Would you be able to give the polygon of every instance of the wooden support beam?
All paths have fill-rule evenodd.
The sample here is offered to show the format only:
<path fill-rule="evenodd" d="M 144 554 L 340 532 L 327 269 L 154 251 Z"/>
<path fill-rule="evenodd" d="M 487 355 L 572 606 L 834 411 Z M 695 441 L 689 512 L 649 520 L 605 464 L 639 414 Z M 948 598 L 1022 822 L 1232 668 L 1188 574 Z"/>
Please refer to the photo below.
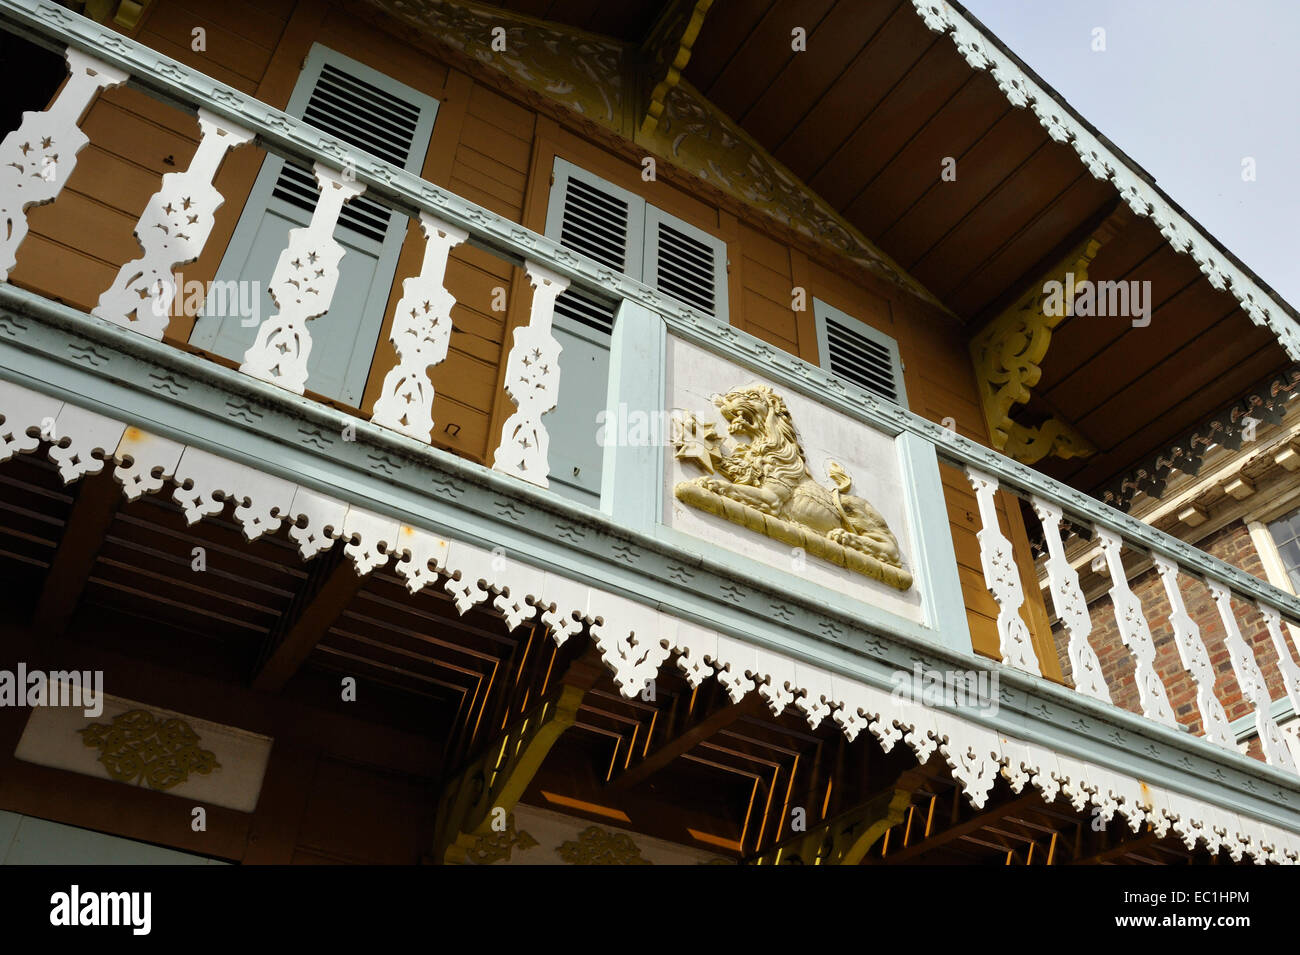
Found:
<path fill-rule="evenodd" d="M 1037 793 L 1023 795 L 979 813 L 962 822 L 955 822 L 947 828 L 936 832 L 932 831 L 930 836 L 887 855 L 884 861 L 889 864 L 908 862 L 920 855 L 967 835 L 973 834 L 987 825 L 1017 810 L 1038 802 L 1039 798 Z M 956 806 L 960 805 L 961 793 L 954 792 Z"/>
<path fill-rule="evenodd" d="M 33 624 L 36 631 L 44 636 L 57 637 L 64 632 L 79 603 L 106 534 L 123 498 L 121 486 L 113 476 L 108 466 L 98 473 L 85 477 L 81 482 L 54 559 L 46 576 L 36 607 Z"/>
<path fill-rule="evenodd" d="M 262 659 L 252 682 L 255 689 L 278 693 L 298 670 L 331 626 L 366 583 L 366 577 L 357 574 L 351 561 L 344 557 L 342 546 L 336 544 L 332 550 L 312 561 L 307 579 L 279 623 L 270 633 Z"/>
<path fill-rule="evenodd" d="M 1145 832 L 1128 838 L 1107 847 L 1099 848 L 1091 854 L 1086 854 L 1074 860 L 1071 864 L 1078 865 L 1090 865 L 1103 864 L 1138 850 L 1149 847 L 1159 840 L 1153 831 L 1149 829 Z"/>
<path fill-rule="evenodd" d="M 1102 246 L 1121 231 L 1129 216 L 1121 203 L 1116 205 L 1098 221 L 1101 211 L 1085 227 L 1085 234 L 1073 236 L 1070 248 L 1055 250 L 1060 257 L 1020 283 L 1021 291 L 971 338 L 969 346 L 992 447 L 1023 463 L 1032 464 L 1049 455 L 1064 458 L 1093 455 L 1095 447 L 1069 423 L 1052 416 L 1032 428 L 1015 421 L 1012 409 L 1030 402 L 1031 391 L 1038 383 L 1054 329 L 1069 315 L 1074 314 L 1074 291 L 1087 285 L 1089 267 Z"/>
<path fill-rule="evenodd" d="M 578 711 L 587 692 L 607 674 L 597 649 L 590 642 L 581 654 L 573 658 L 545 700 L 487 742 L 478 755 L 444 786 L 438 809 L 433 860 L 443 865 L 483 861 L 504 852 L 508 856 L 515 829 L 510 814 L 559 738 L 577 719 Z"/>
<path fill-rule="evenodd" d="M 763 851 L 747 861 L 757 865 L 858 865 L 867 853 L 890 829 L 904 821 L 914 792 L 927 778 L 919 766 L 900 774 L 895 783 L 833 818 Z"/>
<path fill-rule="evenodd" d="M 638 785 L 682 755 L 743 717 L 760 713 L 764 705 L 761 696 L 755 692 L 745 696 L 740 703 L 729 703 L 691 725 L 678 735 L 669 739 L 641 760 L 617 775 L 605 787 L 614 791 L 624 790 Z"/>

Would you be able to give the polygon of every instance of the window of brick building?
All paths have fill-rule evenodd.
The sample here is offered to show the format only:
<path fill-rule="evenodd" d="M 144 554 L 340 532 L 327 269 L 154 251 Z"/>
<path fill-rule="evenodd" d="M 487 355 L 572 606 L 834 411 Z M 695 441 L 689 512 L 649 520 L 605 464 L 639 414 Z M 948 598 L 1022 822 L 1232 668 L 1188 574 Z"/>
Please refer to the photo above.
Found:
<path fill-rule="evenodd" d="M 1281 559 L 1292 585 L 1292 589 L 1300 594 L 1300 509 L 1289 515 L 1269 523 L 1268 528 L 1276 545 Z"/>

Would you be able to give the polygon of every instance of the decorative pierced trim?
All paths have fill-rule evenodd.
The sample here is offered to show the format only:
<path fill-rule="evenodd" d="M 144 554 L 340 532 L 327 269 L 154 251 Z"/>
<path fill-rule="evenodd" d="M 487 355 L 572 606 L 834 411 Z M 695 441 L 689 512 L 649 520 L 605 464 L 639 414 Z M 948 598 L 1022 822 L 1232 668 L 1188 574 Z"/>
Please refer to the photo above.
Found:
<path fill-rule="evenodd" d="M 344 203 L 360 195 L 365 187 L 317 162 L 315 172 L 320 193 L 309 225 L 289 231 L 288 245 L 281 253 L 269 285 L 269 291 L 278 309 L 277 314 L 262 321 L 253 344 L 246 351 L 240 371 L 299 394 L 305 391 L 312 341 L 307 322 L 328 312 L 339 278 L 339 265 L 345 249 L 334 237 L 334 230 Z"/>
<path fill-rule="evenodd" d="M 426 213 L 420 213 L 420 220 L 426 239 L 425 253 L 420 275 L 404 279 L 402 297 L 397 306 L 389 339 L 396 348 L 398 361 L 386 376 L 371 417 L 372 422 L 425 442 L 429 441 L 433 425 L 432 412 L 435 393 L 427 369 L 441 363 L 446 357 L 452 329 L 451 311 L 455 303 L 454 297 L 443 285 L 448 256 L 452 248 L 466 240 L 467 233 L 451 226 Z"/>
<path fill-rule="evenodd" d="M 1135 677 L 1142 711 L 1148 718 L 1172 727 L 1178 725 L 1165 688 L 1155 667 L 1156 652 L 1153 638 L 1139 598 L 1131 591 L 1121 557 L 1122 542 L 1118 536 L 1103 528 L 1097 526 L 1095 530 L 1109 570 L 1112 582 L 1110 594 L 1121 639 L 1135 659 L 1136 669 Z"/>
<path fill-rule="evenodd" d="M 1293 366 L 1270 377 L 1239 399 L 1188 431 L 1106 485 L 1097 496 L 1104 502 L 1117 509 L 1127 511 L 1138 494 L 1143 493 L 1155 499 L 1162 498 L 1174 470 L 1193 476 L 1197 475 L 1210 448 L 1217 445 L 1231 451 L 1241 449 L 1249 421 L 1274 425 L 1281 425 L 1293 398 L 1300 394 L 1300 366 Z"/>
<path fill-rule="evenodd" d="M 555 300 L 568 286 L 568 280 L 533 261 L 526 261 L 526 271 L 534 291 L 529 325 L 517 328 L 514 333 L 514 342 L 508 357 L 504 387 L 517 409 L 503 424 L 500 443 L 494 454 L 494 469 L 547 488 L 549 437 L 542 416 L 556 407 L 559 394 L 561 346 L 551 331 Z"/>
<path fill-rule="evenodd" d="M 172 272 L 175 267 L 197 260 L 213 229 L 215 213 L 225 200 L 211 183 L 227 151 L 251 141 L 253 133 L 199 108 L 200 143 L 187 171 L 163 175 L 160 190 L 151 198 L 134 231 L 144 255 L 123 265 L 111 287 L 102 294 L 92 314 L 159 340 L 165 335 L 178 291 Z"/>
<path fill-rule="evenodd" d="M 1112 702 L 1097 655 L 1088 640 L 1092 627 L 1088 606 L 1080 586 L 1078 574 L 1066 557 L 1060 529 L 1063 514 L 1059 507 L 1039 497 L 1033 497 L 1032 504 L 1041 522 L 1049 556 L 1045 564 L 1049 577 L 1049 586 L 1055 611 L 1068 635 L 1067 649 L 1076 691 L 1106 703 Z"/>
<path fill-rule="evenodd" d="M 1111 150 L 1002 51 L 980 30 L 943 0 L 911 0 L 915 9 L 931 32 L 950 33 L 959 53 L 973 69 L 987 70 L 1012 106 L 1030 108 L 1053 141 L 1070 144 L 1094 179 L 1111 181 L 1129 207 L 1137 214 L 1150 219 L 1175 251 L 1191 255 L 1214 288 L 1231 292 L 1253 323 L 1269 328 L 1293 360 L 1300 360 L 1300 326 L 1286 311 L 1282 304 L 1258 285 L 1254 279 L 1228 259 L 1201 230 L 1178 212 L 1140 173 Z"/>
<path fill-rule="evenodd" d="M 158 490 L 165 475 L 174 474 L 183 505 L 196 519 L 214 514 L 213 502 L 236 500 L 235 516 L 251 539 L 286 520 L 305 560 L 341 539 L 359 575 L 383 569 L 392 558 L 414 593 L 439 575 L 462 613 L 488 600 L 512 628 L 538 614 L 558 644 L 587 624 L 621 692 L 629 698 L 642 690 L 672 653 L 693 687 L 713 674 L 736 702 L 757 690 L 778 715 L 793 702 L 814 729 L 829 716 L 852 742 L 865 728 L 887 752 L 903 742 L 921 762 L 938 752 L 974 807 L 983 807 L 999 774 L 1019 793 L 1032 784 L 1047 802 L 1062 796 L 1079 812 L 1092 805 L 1102 819 L 1121 814 L 1135 832 L 1147 821 L 1161 837 L 1172 831 L 1190 848 L 1202 843 L 1209 851 L 1227 850 L 1234 859 L 1293 864 L 1300 860 L 1300 834 L 1178 793 L 1160 789 L 1036 744 L 1005 736 L 948 710 L 928 707 L 676 618 L 655 609 L 468 544 L 450 541 L 188 446 L 183 446 L 0 380 L 0 431 L 6 460 L 15 450 L 34 454 L 41 446 L 37 424 L 28 429 L 23 423 L 54 415 L 76 434 L 65 434 L 72 447 L 101 449 L 97 461 L 117 460 L 115 472 L 129 498 Z M 104 452 L 105 436 L 116 433 L 112 452 Z M 45 442 L 51 456 L 60 448 Z"/>
<path fill-rule="evenodd" d="M 982 522 L 981 530 L 977 533 L 985 582 L 999 607 L 997 624 L 1000 640 L 999 650 L 1002 662 L 1037 676 L 1042 674 L 1033 646 L 1031 634 L 1019 611 L 1024 601 L 1024 594 L 1011 543 L 1000 530 L 993 497 L 999 483 L 991 476 L 968 466 L 966 474 L 976 494 Z"/>
<path fill-rule="evenodd" d="M 16 252 L 28 233 L 27 209 L 53 201 L 59 195 L 75 167 L 78 154 L 90 141 L 78 124 L 99 89 L 119 85 L 128 79 L 128 73 L 69 46 L 66 55 L 70 75 L 54 102 L 45 110 L 24 112 L 19 128 L 7 134 L 0 143 L 0 281 L 5 281 L 16 262 Z"/>

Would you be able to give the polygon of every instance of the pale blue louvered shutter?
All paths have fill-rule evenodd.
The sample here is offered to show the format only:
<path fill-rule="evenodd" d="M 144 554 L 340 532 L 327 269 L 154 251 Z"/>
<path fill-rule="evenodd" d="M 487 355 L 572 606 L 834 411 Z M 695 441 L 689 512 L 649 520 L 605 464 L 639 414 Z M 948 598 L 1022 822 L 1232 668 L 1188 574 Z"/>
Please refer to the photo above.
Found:
<path fill-rule="evenodd" d="M 813 301 L 820 362 L 822 367 L 836 376 L 903 407 L 907 407 L 901 360 L 897 340 L 814 297 Z"/>
<path fill-rule="evenodd" d="M 616 306 L 572 289 L 556 299 L 554 330 L 562 349 L 559 397 L 556 409 L 545 417 L 549 435 L 550 486 L 557 492 L 595 507 L 599 506 L 603 449 L 597 442 L 597 415 L 607 407 L 609 350 Z M 641 247 L 644 201 L 564 160 L 556 158 L 545 233 L 567 247 L 615 270 L 638 278 L 641 273 Z"/>
<path fill-rule="evenodd" d="M 363 195 L 345 205 L 334 235 L 345 247 L 337 290 L 329 312 L 309 323 L 312 339 L 307 389 L 356 407 L 360 405 L 409 218 Z M 436 100 L 317 43 L 309 54 L 286 111 L 327 134 L 395 165 L 418 173 L 425 158 L 437 110 Z M 232 280 L 259 282 L 261 321 L 276 313 L 267 286 L 291 228 L 308 225 L 318 194 L 313 172 L 272 155 L 266 158 L 216 275 L 219 289 Z M 190 343 L 240 362 L 258 330 L 225 311 L 211 297 L 191 336 Z"/>

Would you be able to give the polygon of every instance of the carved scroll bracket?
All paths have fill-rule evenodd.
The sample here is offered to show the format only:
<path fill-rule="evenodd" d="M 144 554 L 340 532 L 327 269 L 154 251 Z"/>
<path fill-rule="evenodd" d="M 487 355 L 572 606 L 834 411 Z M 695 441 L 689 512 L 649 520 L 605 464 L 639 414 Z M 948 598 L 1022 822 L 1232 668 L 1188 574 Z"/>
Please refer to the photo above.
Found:
<path fill-rule="evenodd" d="M 642 45 L 641 54 L 650 74 L 646 81 L 648 89 L 639 124 L 640 133 L 647 136 L 654 132 L 663 113 L 668 92 L 678 84 L 691 56 L 693 46 L 714 0 L 676 0 L 667 6 Z"/>
<path fill-rule="evenodd" d="M 1013 406 L 1026 404 L 1042 373 L 1041 363 L 1049 347 L 1053 330 L 1073 309 L 1072 287 L 1087 280 L 1089 266 L 1103 243 L 1096 238 L 1088 238 L 1055 269 L 1036 283 L 1016 302 L 971 339 L 970 347 L 985 417 L 993 447 L 1024 463 L 1032 464 L 1051 454 L 1065 458 L 1091 455 L 1095 450 L 1091 443 L 1069 425 L 1053 417 L 1034 428 L 1024 426 L 1012 419 Z"/>

